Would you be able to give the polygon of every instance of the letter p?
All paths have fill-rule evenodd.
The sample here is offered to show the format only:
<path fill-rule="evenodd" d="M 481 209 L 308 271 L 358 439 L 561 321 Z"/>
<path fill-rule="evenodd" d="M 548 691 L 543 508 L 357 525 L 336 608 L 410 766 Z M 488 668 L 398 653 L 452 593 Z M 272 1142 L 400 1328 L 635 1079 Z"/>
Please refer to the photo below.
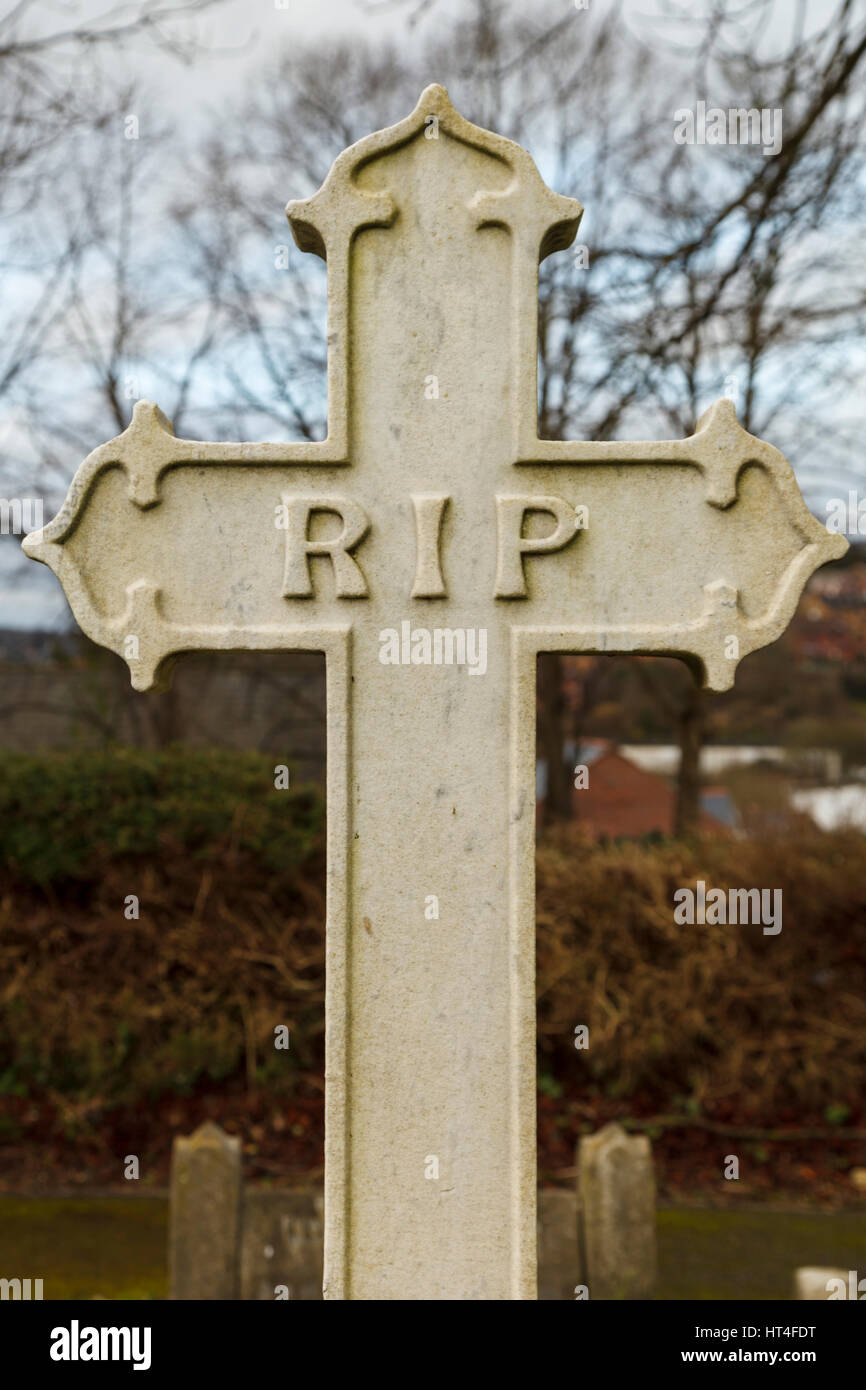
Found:
<path fill-rule="evenodd" d="M 555 496 L 533 496 L 497 495 L 498 546 L 495 596 L 501 598 L 526 598 L 528 594 L 523 559 L 525 555 L 542 554 L 560 550 L 571 541 L 582 524 L 574 506 Z M 524 537 L 523 530 L 526 515 L 532 512 L 546 513 L 554 518 L 556 525 L 548 535 L 541 537 Z"/>

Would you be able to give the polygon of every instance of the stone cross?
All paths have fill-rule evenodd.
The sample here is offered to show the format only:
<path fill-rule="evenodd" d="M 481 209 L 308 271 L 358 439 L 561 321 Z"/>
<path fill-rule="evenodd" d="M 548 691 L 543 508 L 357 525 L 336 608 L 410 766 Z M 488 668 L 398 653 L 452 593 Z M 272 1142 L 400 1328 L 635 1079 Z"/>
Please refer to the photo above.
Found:
<path fill-rule="evenodd" d="M 782 634 L 809 574 L 846 548 L 808 513 L 784 456 L 739 427 L 730 402 L 717 401 L 687 439 L 649 443 L 540 440 L 537 427 L 537 277 L 539 260 L 573 241 L 582 207 L 548 189 L 525 150 L 462 119 L 441 86 L 428 87 L 411 116 L 343 151 L 317 194 L 286 209 L 297 245 L 328 260 L 328 437 L 319 443 L 217 443 L 178 439 L 155 405 L 138 402 L 128 429 L 85 459 L 56 518 L 25 541 L 26 552 L 55 570 L 83 631 L 127 660 L 137 690 L 160 683 L 174 654 L 195 649 L 303 649 L 324 652 L 327 666 L 328 780 L 327 1036 L 325 1297 L 349 1299 L 530 1299 L 536 1296 L 534 897 L 535 677 L 537 652 L 660 653 L 687 658 L 715 691 L 731 686 L 737 660 Z"/>

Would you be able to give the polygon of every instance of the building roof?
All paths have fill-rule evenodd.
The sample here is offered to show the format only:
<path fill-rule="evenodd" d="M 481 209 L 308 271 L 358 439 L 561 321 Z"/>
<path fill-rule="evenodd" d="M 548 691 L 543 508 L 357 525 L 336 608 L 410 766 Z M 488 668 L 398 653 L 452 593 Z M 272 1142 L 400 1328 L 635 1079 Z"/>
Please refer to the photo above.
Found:
<path fill-rule="evenodd" d="M 594 838 L 638 838 L 652 834 L 671 835 L 675 828 L 676 796 L 674 784 L 663 776 L 638 766 L 607 740 L 591 740 L 581 743 L 579 762 L 588 769 L 588 787 L 574 787 L 572 798 L 574 816 Z M 701 827 L 706 830 L 735 829 L 739 826 L 739 813 L 726 788 L 716 786 L 701 789 Z M 546 766 L 541 762 L 537 770 L 537 793 L 542 801 L 547 787 Z"/>

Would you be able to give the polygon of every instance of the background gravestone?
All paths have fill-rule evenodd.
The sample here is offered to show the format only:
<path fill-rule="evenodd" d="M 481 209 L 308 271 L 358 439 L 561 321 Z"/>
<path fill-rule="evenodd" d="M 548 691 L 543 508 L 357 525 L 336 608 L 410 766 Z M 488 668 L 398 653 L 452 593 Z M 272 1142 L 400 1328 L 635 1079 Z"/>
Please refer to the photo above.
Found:
<path fill-rule="evenodd" d="M 170 1297 L 175 1300 L 232 1300 L 238 1297 L 238 1247 L 241 1225 L 241 1148 L 239 1139 L 227 1135 L 213 1123 L 207 1121 L 188 1138 L 179 1137 L 174 1140 L 172 1155 L 169 1254 Z"/>
<path fill-rule="evenodd" d="M 586 1282 L 579 1257 L 575 1192 L 565 1189 L 547 1188 L 539 1190 L 538 1299 L 545 1301 L 574 1300 L 576 1286 Z"/>
<path fill-rule="evenodd" d="M 323 1194 L 311 1191 L 256 1190 L 246 1187 L 244 1195 L 240 1263 L 240 1298 L 244 1300 L 274 1300 L 277 1286 L 285 1287 L 289 1300 L 317 1301 L 323 1299 Z"/>
<path fill-rule="evenodd" d="M 621 1126 L 611 1123 L 594 1135 L 581 1137 L 578 1147 L 578 1233 L 591 1299 L 647 1299 L 654 1296 L 657 1274 L 657 1256 L 655 1218 L 655 1187 L 650 1140 L 645 1136 L 628 1136 Z"/>
<path fill-rule="evenodd" d="M 831 1280 L 842 1280 L 847 1290 L 848 1280 L 848 1272 L 837 1267 L 799 1267 L 794 1274 L 794 1299 L 800 1301 L 828 1301 L 830 1296 L 828 1285 Z"/>

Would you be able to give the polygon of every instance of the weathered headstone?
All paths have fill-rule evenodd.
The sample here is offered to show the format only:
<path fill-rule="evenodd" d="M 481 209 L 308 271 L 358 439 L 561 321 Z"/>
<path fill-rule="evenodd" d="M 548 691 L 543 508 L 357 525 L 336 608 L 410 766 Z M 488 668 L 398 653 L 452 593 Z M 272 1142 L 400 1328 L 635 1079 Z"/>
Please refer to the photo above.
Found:
<path fill-rule="evenodd" d="M 537 438 L 537 271 L 539 260 L 572 242 L 582 208 L 545 187 L 530 156 L 511 142 L 467 123 L 434 85 L 407 119 L 345 150 L 316 196 L 287 208 L 296 242 L 328 260 L 329 435 L 322 443 L 211 443 L 177 439 L 155 405 L 138 402 L 129 428 L 85 459 L 57 518 L 25 541 L 26 552 L 54 568 L 85 633 L 127 659 L 136 689 L 164 679 L 172 654 L 193 649 L 309 649 L 326 653 L 328 702 L 328 840 L 325 1295 L 331 1299 L 495 1299 L 536 1297 L 534 898 L 535 663 L 538 651 L 667 653 L 691 659 L 714 690 L 730 687 L 738 659 L 781 635 L 811 571 L 847 547 L 809 515 L 783 455 L 739 428 L 729 401 L 715 403 L 689 438 L 658 443 L 556 442 Z"/>
<path fill-rule="evenodd" d="M 172 1154 L 169 1246 L 169 1272 L 170 1298 L 177 1300 L 232 1300 L 238 1297 L 238 1253 L 241 1225 L 241 1152 L 239 1139 L 229 1136 L 213 1123 L 205 1122 L 189 1137 L 175 1137 Z"/>
<path fill-rule="evenodd" d="M 578 1143 L 577 1210 L 579 1244 L 590 1298 L 631 1300 L 652 1298 L 655 1289 L 657 1273 L 655 1187 L 650 1139 L 643 1135 L 629 1136 L 621 1126 L 614 1123 L 589 1136 L 582 1136 Z"/>
<path fill-rule="evenodd" d="M 834 1297 L 839 1298 L 837 1290 L 841 1287 L 846 1291 L 848 1284 L 848 1271 L 827 1267 L 798 1267 L 794 1274 L 794 1299 L 800 1301 L 829 1301 L 832 1293 Z M 847 1296 L 843 1291 L 841 1298 Z"/>
<path fill-rule="evenodd" d="M 586 1283 L 579 1255 L 575 1191 L 555 1188 L 539 1189 L 538 1199 L 538 1299 L 548 1301 L 575 1300 L 577 1287 Z"/>
<path fill-rule="evenodd" d="M 315 1301 L 322 1299 L 323 1204 L 321 1194 L 308 1190 L 256 1189 L 249 1186 L 244 1189 L 242 1231 L 240 1249 L 240 1298 L 244 1300 L 270 1300 Z"/>

